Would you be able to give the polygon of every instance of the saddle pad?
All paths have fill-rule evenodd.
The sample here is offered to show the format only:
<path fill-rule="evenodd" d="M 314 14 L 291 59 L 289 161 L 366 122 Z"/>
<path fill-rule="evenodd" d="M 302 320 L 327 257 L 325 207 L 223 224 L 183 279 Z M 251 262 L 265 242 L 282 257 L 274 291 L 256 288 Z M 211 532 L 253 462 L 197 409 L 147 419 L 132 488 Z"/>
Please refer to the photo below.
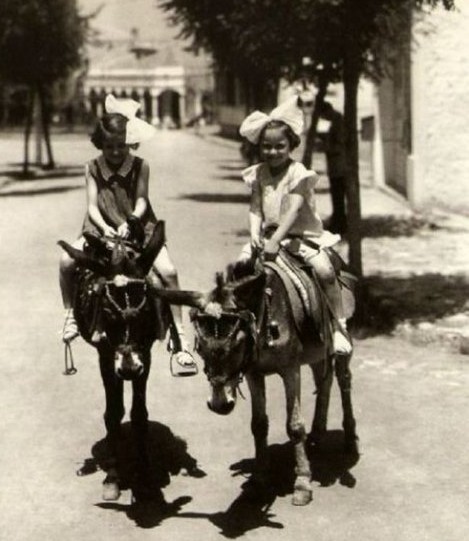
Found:
<path fill-rule="evenodd" d="M 297 290 L 287 272 L 275 263 L 270 261 L 268 262 L 264 262 L 264 266 L 269 269 L 275 274 L 277 275 L 283 284 L 288 298 L 296 328 L 300 334 L 305 317 L 305 312 L 302 300 Z"/>
<path fill-rule="evenodd" d="M 287 251 L 281 250 L 276 260 L 277 264 L 283 268 L 294 285 L 298 292 L 302 300 L 305 312 L 307 316 L 315 321 L 321 326 L 323 322 L 322 311 L 322 296 L 315 275 L 311 275 L 304 271 L 301 266 Z"/>

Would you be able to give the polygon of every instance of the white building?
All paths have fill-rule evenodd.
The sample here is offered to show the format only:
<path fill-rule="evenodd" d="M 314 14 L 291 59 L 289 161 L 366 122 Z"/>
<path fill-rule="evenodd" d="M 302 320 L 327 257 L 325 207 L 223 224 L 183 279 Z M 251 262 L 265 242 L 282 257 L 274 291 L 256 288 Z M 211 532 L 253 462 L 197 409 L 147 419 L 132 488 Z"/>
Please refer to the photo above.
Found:
<path fill-rule="evenodd" d="M 160 43 L 140 42 L 135 30 L 128 40 L 102 40 L 89 48 L 89 67 L 83 85 L 84 99 L 93 115 L 101 115 L 105 94 L 112 93 L 117 97 L 129 97 L 141 103 L 140 115 L 155 125 L 171 128 L 183 126 L 188 121 L 201 113 L 205 101 L 211 99 L 213 88 L 213 76 L 210 62 L 207 57 L 198 57 L 187 53 L 174 40 Z"/>
<path fill-rule="evenodd" d="M 414 208 L 427 209 L 434 207 L 456 211 L 468 212 L 469 208 L 468 183 L 469 159 L 469 3 L 465 0 L 459 3 L 456 11 L 449 12 L 439 9 L 421 18 L 414 15 L 403 43 L 392 77 L 381 84 L 378 91 L 378 105 L 376 113 L 376 127 L 374 176 L 377 184 L 391 187 L 406 197 Z"/>

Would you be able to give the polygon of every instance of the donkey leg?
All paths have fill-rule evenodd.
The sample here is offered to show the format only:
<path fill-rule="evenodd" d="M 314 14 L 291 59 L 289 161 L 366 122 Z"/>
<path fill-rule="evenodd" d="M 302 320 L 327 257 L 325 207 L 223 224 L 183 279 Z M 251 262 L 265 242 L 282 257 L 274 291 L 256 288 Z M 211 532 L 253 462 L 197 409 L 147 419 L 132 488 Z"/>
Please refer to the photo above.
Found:
<path fill-rule="evenodd" d="M 150 357 L 149 354 L 144 363 L 144 372 L 136 379 L 132 381 L 133 394 L 132 395 L 132 403 L 130 415 L 131 421 L 132 431 L 138 454 L 139 466 L 145 469 L 148 465 L 148 451 L 147 447 L 148 425 L 148 412 L 146 402 L 146 393 L 150 364 Z"/>
<path fill-rule="evenodd" d="M 359 454 L 358 441 L 358 437 L 356 433 L 356 422 L 354 416 L 351 395 L 351 386 L 352 376 L 350 368 L 350 364 L 351 356 L 337 356 L 336 363 L 336 375 L 340 389 L 343 411 L 343 425 L 345 438 L 344 443 L 346 452 L 354 454 Z"/>
<path fill-rule="evenodd" d="M 311 365 L 316 388 L 316 398 L 314 415 L 310 434 L 307 440 L 311 443 L 318 443 L 327 430 L 327 423 L 329 406 L 331 389 L 333 377 L 332 368 L 332 358 L 325 358 L 322 362 Z"/>
<path fill-rule="evenodd" d="M 265 377 L 262 374 L 246 374 L 246 379 L 250 390 L 251 398 L 251 431 L 254 437 L 255 449 L 255 468 L 253 474 L 253 481 L 263 485 L 267 484 L 267 474 L 269 467 L 268 447 L 267 443 L 268 431 L 268 419 L 266 411 Z"/>
<path fill-rule="evenodd" d="M 301 393 L 301 374 L 299 366 L 282 376 L 286 395 L 287 419 L 287 433 L 294 446 L 295 458 L 295 472 L 296 476 L 292 501 L 293 505 L 307 505 L 312 499 L 311 472 L 309 462 L 305 449 L 306 437 L 305 423 L 302 415 L 300 399 Z"/>
<path fill-rule="evenodd" d="M 116 377 L 113 368 L 112 356 L 100 354 L 100 369 L 105 391 L 106 405 L 104 416 L 104 420 L 107 432 L 106 439 L 109 450 L 109 457 L 106 463 L 105 469 L 107 473 L 106 477 L 103 483 L 103 500 L 117 500 L 120 495 L 118 468 L 118 442 L 120 435 L 120 430 L 121 422 L 125 412 L 123 397 L 123 381 Z"/>
<path fill-rule="evenodd" d="M 130 414 L 133 439 L 137 458 L 135 476 L 132 487 L 133 494 L 136 500 L 151 500 L 160 495 L 157 490 L 153 490 L 150 472 L 150 461 L 148 445 L 148 411 L 146 403 L 146 396 L 147 384 L 150 367 L 150 354 L 145 354 L 144 365 L 144 371 L 141 376 L 132 381 L 132 404 Z"/>

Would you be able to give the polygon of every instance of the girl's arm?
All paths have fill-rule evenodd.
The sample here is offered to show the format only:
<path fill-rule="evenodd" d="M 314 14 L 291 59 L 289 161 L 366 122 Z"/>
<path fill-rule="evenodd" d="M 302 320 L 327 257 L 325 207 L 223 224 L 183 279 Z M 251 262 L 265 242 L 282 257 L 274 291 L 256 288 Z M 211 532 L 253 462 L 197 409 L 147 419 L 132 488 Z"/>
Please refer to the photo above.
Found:
<path fill-rule="evenodd" d="M 266 241 L 264 251 L 268 254 L 274 255 L 278 253 L 280 243 L 288 234 L 291 228 L 295 222 L 299 214 L 301 208 L 304 202 L 304 198 L 301 194 L 291 193 L 289 196 L 289 207 L 287 211 L 279 224 L 275 232 L 270 239 Z"/>
<path fill-rule="evenodd" d="M 149 184 L 149 166 L 147 162 L 143 161 L 139 176 L 137 180 L 136 195 L 136 200 L 135 207 L 132 213 L 132 215 L 140 219 L 144 216 L 147 210 L 148 206 L 148 198 L 149 192 L 148 188 Z"/>
<path fill-rule="evenodd" d="M 137 179 L 136 194 L 136 203 L 131 216 L 140 219 L 144 216 L 148 206 L 148 195 L 149 173 L 149 164 L 144 160 Z M 130 234 L 130 227 L 127 221 L 119 226 L 117 230 L 118 235 L 124 238 L 128 238 Z"/>
<path fill-rule="evenodd" d="M 250 204 L 249 220 L 250 228 L 250 236 L 252 245 L 256 248 L 261 248 L 262 242 L 261 238 L 262 220 L 263 222 L 262 209 L 261 196 L 259 183 L 255 182 L 252 187 L 252 190 Z"/>
<path fill-rule="evenodd" d="M 112 237 L 116 235 L 116 231 L 104 221 L 98 207 L 98 190 L 96 182 L 94 178 L 91 174 L 88 165 L 85 170 L 86 187 L 87 197 L 87 208 L 89 216 L 92 222 L 102 231 L 103 235 Z"/>

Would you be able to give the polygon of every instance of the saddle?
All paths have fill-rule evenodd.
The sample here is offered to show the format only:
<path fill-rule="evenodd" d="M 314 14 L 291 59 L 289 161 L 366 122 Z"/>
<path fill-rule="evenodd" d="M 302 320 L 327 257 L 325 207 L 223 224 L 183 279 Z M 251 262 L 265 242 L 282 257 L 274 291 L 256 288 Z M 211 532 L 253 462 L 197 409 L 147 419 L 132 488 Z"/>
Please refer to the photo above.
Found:
<path fill-rule="evenodd" d="M 326 300 L 315 275 L 304 266 L 301 261 L 291 255 L 285 250 L 281 249 L 275 261 L 268 261 L 264 262 L 264 266 L 277 276 L 283 284 L 294 321 L 298 332 L 303 332 L 305 328 L 312 327 L 321 335 L 323 330 L 330 324 L 330 317 Z"/>
<path fill-rule="evenodd" d="M 265 266 L 278 276 L 284 286 L 289 302 L 294 321 L 298 331 L 314 328 L 324 342 L 328 342 L 331 336 L 331 320 L 332 316 L 327 299 L 322 289 L 317 277 L 312 268 L 286 249 L 282 248 L 279 252 L 278 257 L 273 261 L 264 262 Z M 334 250 L 328 250 L 331 261 L 335 269 L 341 287 L 344 306 L 347 318 L 353 314 L 354 305 L 353 286 L 353 276 L 345 270 L 345 264 L 339 255 Z"/>

